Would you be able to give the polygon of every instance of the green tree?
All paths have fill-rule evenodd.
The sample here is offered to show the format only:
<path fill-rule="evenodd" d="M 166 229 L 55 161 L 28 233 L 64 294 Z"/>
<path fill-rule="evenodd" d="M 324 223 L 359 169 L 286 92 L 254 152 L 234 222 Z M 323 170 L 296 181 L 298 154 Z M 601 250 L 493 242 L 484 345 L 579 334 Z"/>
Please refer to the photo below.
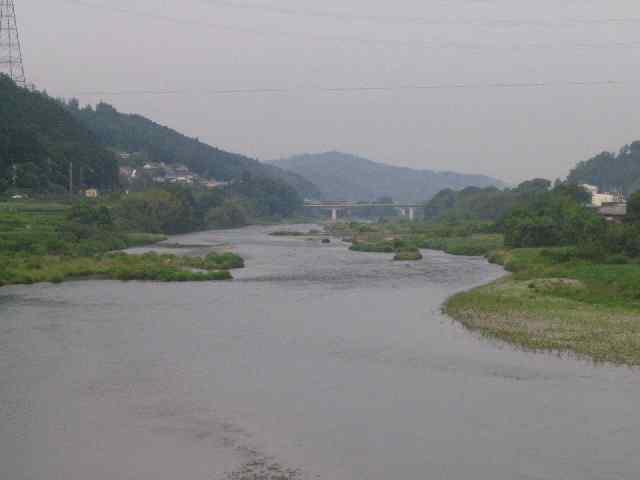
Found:
<path fill-rule="evenodd" d="M 207 214 L 206 219 L 206 223 L 207 227 L 230 228 L 243 226 L 248 224 L 249 220 L 249 216 L 246 205 L 244 205 L 240 200 L 226 199 L 221 206 L 210 209 Z"/>
<path fill-rule="evenodd" d="M 609 152 L 603 152 L 588 160 L 580 162 L 570 173 L 567 179 L 571 184 L 591 184 L 597 186 L 602 191 L 621 191 L 628 195 L 640 188 L 640 142 L 636 141 L 621 148 L 617 154 Z"/>
<path fill-rule="evenodd" d="M 626 220 L 630 223 L 636 224 L 640 224 L 640 191 L 631 195 L 628 200 L 627 207 L 627 213 Z"/>
<path fill-rule="evenodd" d="M 118 165 L 114 155 L 98 145 L 94 136 L 71 115 L 66 106 L 42 93 L 20 88 L 7 76 L 0 74 L 0 182 L 4 185 L 14 185 L 18 188 L 39 192 L 57 191 L 68 185 L 68 168 L 71 161 L 74 165 L 74 173 L 77 179 L 82 178 L 84 185 L 98 188 L 102 190 L 112 190 L 118 188 Z"/>
<path fill-rule="evenodd" d="M 194 213 L 193 205 L 185 192 L 172 191 L 156 188 L 142 192 L 130 194 L 120 201 L 115 208 L 115 217 L 118 225 L 127 230 L 132 231 L 173 234 L 189 232 L 198 226 Z"/>
<path fill-rule="evenodd" d="M 231 188 L 231 192 L 236 195 L 246 198 L 251 203 L 255 214 L 261 217 L 284 217 L 291 216 L 302 207 L 303 201 L 297 191 L 284 182 L 279 180 L 261 176 L 255 176 L 245 172 L 242 177 L 242 180 L 234 182 Z"/>
<path fill-rule="evenodd" d="M 546 192 L 550 189 L 552 184 L 550 180 L 539 178 L 534 179 L 530 180 L 520 183 L 516 189 L 519 193 L 532 194 L 542 193 Z"/>

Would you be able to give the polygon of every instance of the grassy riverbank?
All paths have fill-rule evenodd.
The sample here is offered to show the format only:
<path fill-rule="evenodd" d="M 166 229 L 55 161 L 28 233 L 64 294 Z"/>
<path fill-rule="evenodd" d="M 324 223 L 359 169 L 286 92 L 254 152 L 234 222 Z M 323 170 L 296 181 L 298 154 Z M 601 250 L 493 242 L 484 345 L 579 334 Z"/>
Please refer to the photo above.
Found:
<path fill-rule="evenodd" d="M 495 337 L 529 349 L 537 350 L 570 351 L 601 361 L 640 366 L 640 267 L 637 263 L 615 264 L 604 264 L 572 258 L 567 249 L 516 249 L 497 252 L 491 258 L 513 272 L 511 276 L 485 286 L 453 296 L 446 304 L 445 311 L 471 329 L 480 331 L 484 335 Z"/>
<path fill-rule="evenodd" d="M 109 221 L 108 210 L 85 205 L 75 206 L 59 203 L 26 201 L 0 203 L 0 286 L 44 282 L 60 283 L 66 280 L 94 278 L 125 280 L 182 281 L 206 281 L 231 279 L 230 269 L 241 268 L 245 265 L 242 258 L 232 253 L 210 253 L 203 257 L 197 257 L 155 254 L 133 255 L 107 252 L 135 246 L 149 245 L 167 239 L 164 235 L 122 231 Z"/>
<path fill-rule="evenodd" d="M 375 252 L 393 252 L 396 245 L 439 250 L 456 255 L 486 256 L 491 262 L 503 265 L 512 274 L 493 283 L 454 296 L 445 303 L 445 312 L 469 328 L 489 337 L 497 338 L 527 349 L 575 353 L 595 360 L 636 366 L 640 364 L 640 261 L 619 255 L 585 258 L 583 252 L 573 247 L 535 248 L 505 248 L 502 235 L 485 231 L 485 224 L 471 224 L 441 225 L 435 224 L 353 224 L 332 226 L 333 233 L 353 240 L 352 250 Z"/>

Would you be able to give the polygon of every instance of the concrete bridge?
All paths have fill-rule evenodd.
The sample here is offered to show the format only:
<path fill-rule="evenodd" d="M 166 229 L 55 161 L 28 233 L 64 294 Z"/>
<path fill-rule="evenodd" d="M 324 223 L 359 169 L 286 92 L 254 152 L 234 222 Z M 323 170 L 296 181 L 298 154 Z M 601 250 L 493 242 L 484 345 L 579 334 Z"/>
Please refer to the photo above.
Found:
<path fill-rule="evenodd" d="M 314 208 L 327 210 L 331 210 L 331 221 L 336 222 L 338 218 L 338 212 L 341 210 L 349 211 L 354 209 L 363 208 L 394 208 L 398 209 L 403 217 L 408 217 L 411 221 L 415 220 L 415 215 L 416 209 L 423 208 L 425 206 L 421 204 L 401 203 L 376 203 L 370 202 L 326 201 L 321 202 L 305 201 L 304 206 L 306 208 Z"/>

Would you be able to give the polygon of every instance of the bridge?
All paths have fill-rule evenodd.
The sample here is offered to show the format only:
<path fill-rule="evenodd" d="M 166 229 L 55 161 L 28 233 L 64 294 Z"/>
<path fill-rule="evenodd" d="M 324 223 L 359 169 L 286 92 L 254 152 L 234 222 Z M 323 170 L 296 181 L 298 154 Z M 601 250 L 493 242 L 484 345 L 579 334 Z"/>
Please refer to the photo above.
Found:
<path fill-rule="evenodd" d="M 415 220 L 415 213 L 417 208 L 424 208 L 424 204 L 408 203 L 384 203 L 362 202 L 338 201 L 324 201 L 320 202 L 312 201 L 305 201 L 304 206 L 306 208 L 311 208 L 322 209 L 331 211 L 331 218 L 332 222 L 336 222 L 338 218 L 338 212 L 341 210 L 349 211 L 354 209 L 363 208 L 395 208 L 400 210 L 400 214 L 404 217 L 408 217 L 411 221 Z"/>

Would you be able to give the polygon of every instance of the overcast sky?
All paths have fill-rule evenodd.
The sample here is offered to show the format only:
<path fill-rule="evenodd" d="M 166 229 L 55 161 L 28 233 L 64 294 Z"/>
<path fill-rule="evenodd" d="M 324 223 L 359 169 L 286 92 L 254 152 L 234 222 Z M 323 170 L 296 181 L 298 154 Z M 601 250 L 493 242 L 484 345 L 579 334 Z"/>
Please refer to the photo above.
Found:
<path fill-rule="evenodd" d="M 603 150 L 614 150 L 640 137 L 640 3 L 636 0 L 394 0 L 95 0 L 15 0 L 28 79 L 54 96 L 78 96 L 83 104 L 105 100 L 122 111 L 139 113 L 216 146 L 265 160 L 306 152 L 341 150 L 395 165 L 493 175 L 514 182 L 534 176 L 564 177 L 574 164 Z M 327 88 L 386 87 L 382 90 L 331 91 Z M 126 94 L 142 90 L 155 92 L 171 90 L 178 94 Z M 542 83 L 543 87 L 514 87 L 521 84 Z M 622 83 L 613 85 L 591 84 L 610 80 Z"/>

